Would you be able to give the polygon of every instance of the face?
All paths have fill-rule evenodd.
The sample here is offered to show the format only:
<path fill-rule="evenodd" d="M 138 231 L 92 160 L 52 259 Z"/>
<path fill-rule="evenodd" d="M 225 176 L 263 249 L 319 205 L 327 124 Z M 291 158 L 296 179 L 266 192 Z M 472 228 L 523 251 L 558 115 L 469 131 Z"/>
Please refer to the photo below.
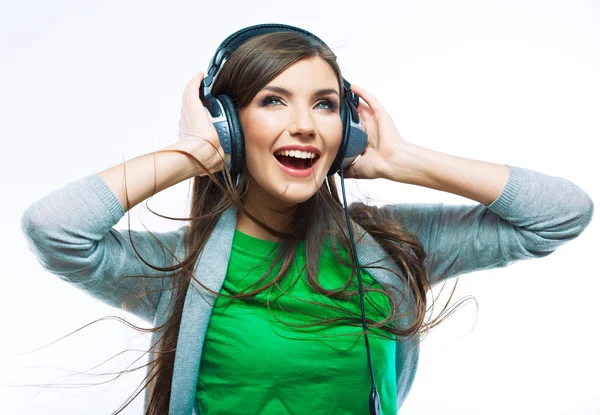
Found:
<path fill-rule="evenodd" d="M 319 56 L 300 60 L 288 68 L 257 93 L 251 103 L 239 111 L 240 121 L 244 132 L 246 156 L 246 164 L 250 178 L 247 196 L 249 200 L 253 199 L 272 207 L 289 207 L 304 201 L 314 195 L 323 182 L 336 154 L 341 141 L 342 127 L 340 116 L 340 98 L 337 78 L 331 66 Z"/>

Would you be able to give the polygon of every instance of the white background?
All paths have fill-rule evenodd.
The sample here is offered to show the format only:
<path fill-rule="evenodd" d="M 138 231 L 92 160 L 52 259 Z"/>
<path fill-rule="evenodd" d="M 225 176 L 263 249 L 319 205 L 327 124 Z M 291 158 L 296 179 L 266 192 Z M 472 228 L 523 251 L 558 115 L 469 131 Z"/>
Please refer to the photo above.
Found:
<path fill-rule="evenodd" d="M 2 190 L 2 286 L 0 304 L 3 320 L 1 348 L 0 397 L 4 414 L 110 414 L 125 400 L 141 380 L 142 370 L 94 388 L 67 388 L 71 385 L 111 380 L 107 377 L 66 376 L 80 370 L 95 373 L 125 369 L 140 353 L 131 351 L 91 372 L 90 368 L 128 348 L 146 350 L 148 340 L 114 320 L 103 321 L 36 352 L 22 354 L 47 344 L 92 321 L 108 315 L 126 316 L 137 325 L 143 322 L 100 303 L 44 271 L 28 249 L 20 228 L 20 216 L 32 202 L 68 183 L 131 158 L 165 147 L 176 140 L 182 90 L 190 77 L 205 68 L 219 43 L 232 32 L 252 24 L 276 22 L 303 27 L 325 40 L 339 57 L 345 78 L 375 94 L 392 115 L 405 141 L 458 156 L 524 167 L 571 180 L 598 202 L 597 174 L 600 132 L 600 3 L 592 1 L 454 1 L 400 2 L 303 0 L 295 2 L 253 1 L 200 2 L 130 1 L 77 2 L 5 1 L 0 14 L 0 186 Z M 400 414 L 600 414 L 598 314 L 598 223 L 596 219 L 582 235 L 547 257 L 461 277 L 454 301 L 471 294 L 478 300 L 479 311 L 472 301 L 425 339 L 415 383 Z M 351 185 L 352 199 L 369 195 L 377 202 L 439 202 L 470 205 L 475 201 L 426 188 L 377 180 Z M 149 206 L 165 215 L 186 215 L 187 181 L 154 196 Z M 157 218 L 140 205 L 131 212 L 131 228 L 161 231 L 177 228 L 181 224 Z M 141 414 L 141 395 L 123 414 Z M 57 384 L 63 388 L 14 387 L 10 384 Z M 116 227 L 127 228 L 127 215 Z"/>

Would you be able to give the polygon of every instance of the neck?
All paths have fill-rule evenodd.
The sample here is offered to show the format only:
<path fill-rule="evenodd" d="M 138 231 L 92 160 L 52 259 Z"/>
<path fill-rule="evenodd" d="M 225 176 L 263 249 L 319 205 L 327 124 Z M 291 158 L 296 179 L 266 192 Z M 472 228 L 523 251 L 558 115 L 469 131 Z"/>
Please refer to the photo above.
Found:
<path fill-rule="evenodd" d="M 295 211 L 294 205 L 286 204 L 280 200 L 273 197 L 255 186 L 250 185 L 243 200 L 243 205 L 248 211 L 252 215 L 278 231 L 285 232 L 289 225 Z M 273 241 L 279 241 L 279 238 L 269 233 L 247 216 L 242 210 L 238 209 L 237 218 L 236 229 L 251 236 L 261 239 Z"/>

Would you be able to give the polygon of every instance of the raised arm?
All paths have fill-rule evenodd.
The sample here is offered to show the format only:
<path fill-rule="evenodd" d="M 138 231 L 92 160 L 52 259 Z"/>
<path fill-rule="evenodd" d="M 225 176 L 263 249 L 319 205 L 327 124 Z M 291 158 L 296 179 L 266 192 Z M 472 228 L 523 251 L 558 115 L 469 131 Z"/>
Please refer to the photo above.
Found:
<path fill-rule="evenodd" d="M 209 171 L 214 172 L 222 168 L 223 153 L 217 133 L 200 103 L 198 90 L 203 74 L 199 73 L 187 84 L 183 97 L 179 141 L 161 151 L 144 155 L 70 183 L 35 202 L 24 213 L 20 222 L 29 247 L 44 269 L 83 290 L 100 300 L 115 307 L 124 308 L 149 322 L 153 321 L 163 284 L 160 272 L 145 264 L 135 251 L 147 262 L 157 267 L 167 267 L 176 262 L 169 251 L 183 253 L 181 230 L 163 233 L 154 233 L 113 229 L 126 211 L 156 193 L 189 178 L 207 174 L 194 159 L 201 160 Z M 131 276 L 152 274 L 145 278 L 125 278 Z"/>
<path fill-rule="evenodd" d="M 465 158 L 439 152 L 406 142 L 400 136 L 390 115 L 375 97 L 362 88 L 353 85 L 351 89 L 367 102 L 360 102 L 358 110 L 365 123 L 369 137 L 365 153 L 348 170 L 347 177 L 362 178 L 384 178 L 398 182 L 426 187 L 459 195 L 477 201 L 478 205 L 402 204 L 388 205 L 380 209 L 390 219 L 399 221 L 411 232 L 417 234 L 427 252 L 426 265 L 433 283 L 472 271 L 505 266 L 515 261 L 548 255 L 564 243 L 577 237 L 589 224 L 593 215 L 593 201 L 580 187 L 563 178 L 555 177 L 523 168 Z"/>
<path fill-rule="evenodd" d="M 473 271 L 506 266 L 516 261 L 549 255 L 561 245 L 581 234 L 590 222 L 593 215 L 593 202 L 583 190 L 568 180 L 515 166 L 508 166 L 510 173 L 509 178 L 500 195 L 487 206 L 481 203 L 474 205 L 416 204 L 392 204 L 382 208 L 388 217 L 402 222 L 406 229 L 417 234 L 427 251 L 426 265 L 433 283 Z"/>
<path fill-rule="evenodd" d="M 21 220 L 22 229 L 30 249 L 44 269 L 90 294 L 96 298 L 112 306 L 125 309 L 152 323 L 163 285 L 161 278 L 123 278 L 130 275 L 162 274 L 141 262 L 129 239 L 128 230 L 112 229 L 124 215 L 125 211 L 119 200 L 97 172 L 64 186 L 32 204 L 24 213 Z M 135 248 L 146 261 L 158 267 L 170 266 L 174 258 L 160 245 L 160 241 L 173 251 L 180 236 L 178 232 L 154 233 L 158 240 L 148 233 L 131 230 L 131 236 Z M 125 305 L 126 299 L 132 303 Z"/>

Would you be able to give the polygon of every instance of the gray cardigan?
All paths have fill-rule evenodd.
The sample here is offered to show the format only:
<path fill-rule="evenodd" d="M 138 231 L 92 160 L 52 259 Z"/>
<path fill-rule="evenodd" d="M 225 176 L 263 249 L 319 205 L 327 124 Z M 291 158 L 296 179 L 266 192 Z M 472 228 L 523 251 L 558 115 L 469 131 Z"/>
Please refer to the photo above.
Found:
<path fill-rule="evenodd" d="M 565 179 L 509 165 L 510 178 L 501 195 L 491 205 L 393 204 L 381 207 L 389 216 L 402 222 L 405 228 L 419 237 L 427 253 L 426 265 L 433 283 L 474 271 L 506 266 L 516 261 L 547 256 L 564 243 L 575 238 L 587 227 L 593 215 L 593 202 L 582 189 Z M 146 278 L 141 285 L 139 278 L 121 278 L 125 275 L 157 274 L 138 258 L 130 243 L 127 230 L 118 230 L 113 228 L 125 214 L 123 207 L 98 174 L 94 173 L 64 186 L 35 202 L 23 213 L 21 225 L 29 247 L 43 268 L 111 306 L 125 309 L 123 299 L 139 292 L 140 300 L 127 306 L 127 310 L 155 325 L 162 324 L 169 315 L 170 291 L 145 293 L 163 288 L 163 279 Z M 205 335 L 215 298 L 192 280 L 186 295 L 174 364 L 169 415 L 196 414 L 195 393 Z M 218 293 L 225 277 L 236 223 L 236 207 L 231 207 L 222 214 L 196 264 L 195 278 Z M 413 383 L 419 356 L 418 339 L 396 342 L 397 405 L 399 410 Z M 136 249 L 146 261 L 159 266 L 172 265 L 173 259 L 148 232 L 131 230 Z M 371 264 L 377 261 L 403 275 L 396 264 L 388 258 L 382 248 L 367 234 L 357 246 L 359 263 Z M 399 291 L 391 290 L 400 311 L 406 313 L 414 303 L 411 298 L 403 302 L 398 292 L 402 292 L 404 285 L 395 275 L 383 269 L 370 269 L 369 274 L 384 286 L 398 287 Z M 182 259 L 184 251 L 180 230 L 154 234 Z M 397 327 L 405 327 L 410 322 L 406 318 L 396 321 Z M 159 333 L 153 333 L 151 345 L 157 341 Z"/>

